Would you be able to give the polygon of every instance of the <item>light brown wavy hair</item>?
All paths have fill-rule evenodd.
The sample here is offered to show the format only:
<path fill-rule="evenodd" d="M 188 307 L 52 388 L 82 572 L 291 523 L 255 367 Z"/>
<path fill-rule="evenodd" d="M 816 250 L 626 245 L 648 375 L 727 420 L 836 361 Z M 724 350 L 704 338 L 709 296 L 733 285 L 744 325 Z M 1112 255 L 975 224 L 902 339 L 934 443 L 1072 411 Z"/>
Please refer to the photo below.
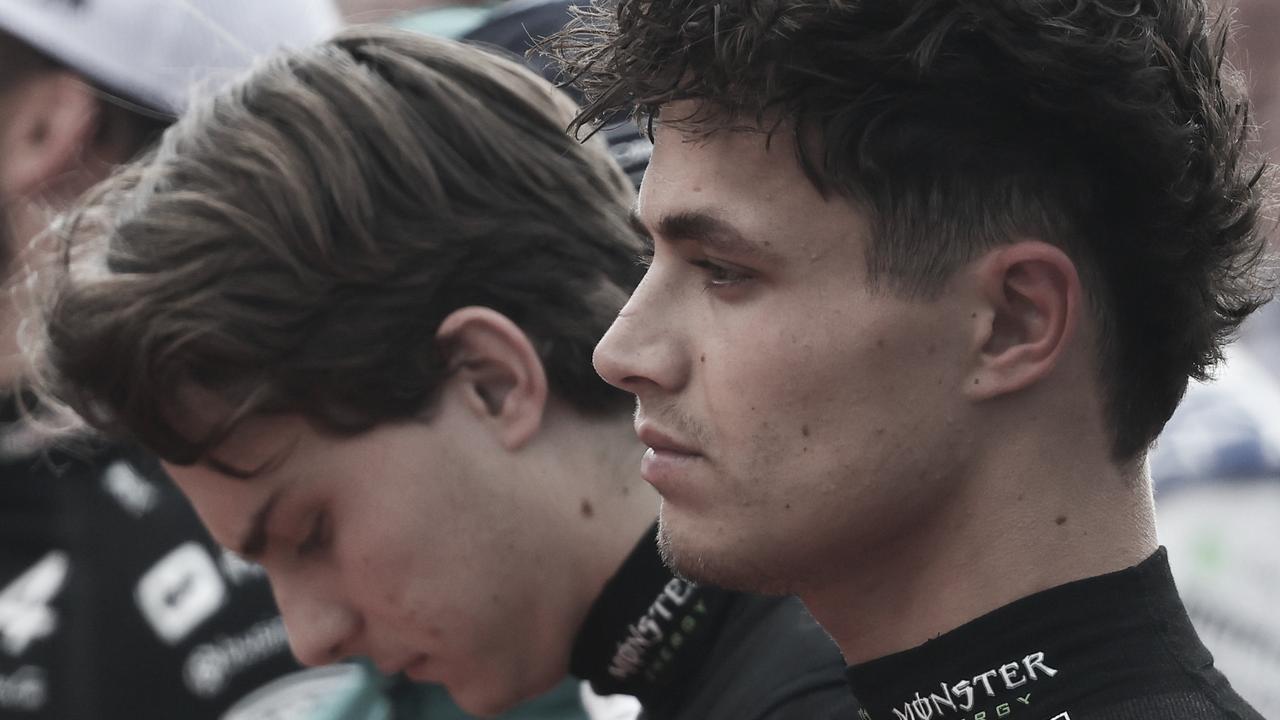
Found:
<path fill-rule="evenodd" d="M 440 322 L 456 308 L 478 304 L 502 312 L 529 334 L 546 368 L 552 392 L 585 414 L 626 411 L 633 400 L 595 376 L 590 353 L 639 279 L 639 240 L 627 221 L 634 190 L 600 144 L 581 145 L 564 132 L 577 107 L 562 93 L 518 64 L 461 44 L 383 28 L 346 30 L 327 43 L 267 60 L 230 88 L 197 102 L 151 154 L 104 183 L 57 229 L 62 256 L 44 301 L 44 332 L 34 350 L 45 394 L 67 404 L 95 427 L 137 440 L 172 463 L 196 462 L 249 414 L 300 413 L 327 432 L 356 433 L 386 421 L 421 416 L 429 410 L 447 371 L 449 350 L 434 338 Z M 211 393 L 231 410 L 208 434 L 189 438 L 174 423 L 188 411 L 175 400 L 194 387 Z"/>

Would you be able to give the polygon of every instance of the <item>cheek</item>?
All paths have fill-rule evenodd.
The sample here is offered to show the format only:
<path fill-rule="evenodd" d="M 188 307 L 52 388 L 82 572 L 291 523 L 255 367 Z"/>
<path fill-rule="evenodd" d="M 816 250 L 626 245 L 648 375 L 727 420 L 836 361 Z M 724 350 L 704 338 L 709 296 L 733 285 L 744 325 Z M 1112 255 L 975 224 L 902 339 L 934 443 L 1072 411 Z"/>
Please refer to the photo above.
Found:
<path fill-rule="evenodd" d="M 764 440 L 794 438 L 796 442 L 819 434 L 823 426 L 847 420 L 849 407 L 864 404 L 878 392 L 882 351 L 873 345 L 869 347 L 849 337 L 833 334 L 831 323 L 775 315 L 768 323 L 750 323 L 741 329 L 709 339 L 699 357 L 701 402 L 709 422 L 719 426 L 722 433 Z"/>
<path fill-rule="evenodd" d="M 410 597 L 413 578 L 422 572 L 413 564 L 420 559 L 411 549 L 423 547 L 418 538 L 408 536 L 397 518 L 383 515 L 379 517 L 344 517 L 334 541 L 333 553 L 340 580 L 349 597 L 356 598 L 360 606 L 369 614 L 380 616 L 394 616 L 414 607 L 417 603 Z"/>
<path fill-rule="evenodd" d="M 848 305 L 864 304 L 866 311 L 856 316 L 848 313 L 783 312 L 764 308 L 755 321 L 707 338 L 699 358 L 701 396 L 698 402 L 718 445 L 756 473 L 764 468 L 829 466 L 824 472 L 885 464 L 910 452 L 922 424 L 938 421 L 947 415 L 947 389 L 954 384 L 940 355 L 948 339 L 937 334 L 928 318 L 903 313 L 893 304 L 880 305 L 853 298 Z M 816 301 L 798 304 L 813 308 Z"/>

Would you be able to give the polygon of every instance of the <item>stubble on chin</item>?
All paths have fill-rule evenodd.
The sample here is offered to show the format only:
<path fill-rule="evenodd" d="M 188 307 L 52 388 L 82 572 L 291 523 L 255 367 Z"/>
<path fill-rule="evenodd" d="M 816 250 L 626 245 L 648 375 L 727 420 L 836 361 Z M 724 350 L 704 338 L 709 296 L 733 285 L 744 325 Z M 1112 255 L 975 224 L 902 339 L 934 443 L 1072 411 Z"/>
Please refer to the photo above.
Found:
<path fill-rule="evenodd" d="M 752 556 L 746 549 L 727 540 L 713 547 L 697 548 L 690 541 L 677 535 L 660 512 L 657 542 L 659 555 L 665 565 L 679 577 L 703 585 L 708 585 L 735 591 L 774 595 L 788 595 L 794 592 L 793 583 L 779 570 L 762 561 L 766 558 Z"/>

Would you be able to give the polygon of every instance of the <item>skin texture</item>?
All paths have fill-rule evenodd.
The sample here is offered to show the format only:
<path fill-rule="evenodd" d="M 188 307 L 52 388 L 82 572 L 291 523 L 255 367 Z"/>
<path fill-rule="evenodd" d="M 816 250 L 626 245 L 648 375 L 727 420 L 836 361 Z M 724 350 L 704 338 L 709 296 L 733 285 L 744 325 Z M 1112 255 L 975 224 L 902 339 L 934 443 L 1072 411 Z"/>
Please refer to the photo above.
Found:
<path fill-rule="evenodd" d="M 1139 471 L 1111 463 L 1080 279 L 1064 252 L 1036 238 L 1012 238 L 962 267 L 933 298 L 906 298 L 866 275 L 867 219 L 854 204 L 837 196 L 823 198 L 804 177 L 787 133 L 720 132 L 699 140 L 660 123 L 653 158 L 640 193 L 637 218 L 654 237 L 654 255 L 647 275 L 595 352 L 596 368 L 608 382 L 637 394 L 638 435 L 648 446 L 641 474 L 662 493 L 660 541 L 671 564 L 691 577 L 735 588 L 798 593 L 853 662 L 901 650 L 1033 591 L 1136 563 L 1154 549 L 1149 491 Z M 691 113 L 679 104 L 666 110 L 678 118 Z"/>
<path fill-rule="evenodd" d="M 382 425 L 351 438 L 326 435 L 298 416 L 256 417 L 245 423 L 201 465 L 166 467 L 220 544 L 242 552 L 254 515 L 275 495 L 263 546 L 248 554 L 267 569 L 295 654 L 306 664 L 320 664 L 355 655 L 370 656 L 385 673 L 404 671 L 415 680 L 443 683 L 461 707 L 475 714 L 494 714 L 550 688 L 567 674 L 570 646 L 589 605 L 654 517 L 652 492 L 634 479 L 638 449 L 623 417 L 615 420 L 585 419 L 547 395 L 545 374 L 526 336 L 504 316 L 484 308 L 464 308 L 447 318 L 440 332 L 457 340 L 456 367 L 428 419 Z M 195 409 L 218 406 L 195 391 L 186 405 Z M 235 479 L 236 471 L 260 469 L 251 479 Z M 213 419 L 190 415 L 195 426 Z"/>
<path fill-rule="evenodd" d="M 767 257 L 709 248 L 692 240 L 673 242 L 661 236 L 645 282 L 597 351 L 597 367 L 611 383 L 633 366 L 646 380 L 627 387 L 640 394 L 639 426 L 693 446 L 703 456 L 695 460 L 647 458 L 646 477 L 664 493 L 663 543 L 678 568 L 717 583 L 783 592 L 795 590 L 777 570 L 832 551 L 852 538 L 823 536 L 808 530 L 817 517 L 834 524 L 848 501 L 875 515 L 920 511 L 921 500 L 931 505 L 938 474 L 927 460 L 956 453 L 954 447 L 915 448 L 917 436 L 942 437 L 936 430 L 950 422 L 951 408 L 929 405 L 932 387 L 961 384 L 960 369 L 940 350 L 963 343 L 962 310 L 937 303 L 917 304 L 870 292 L 862 276 L 861 251 L 868 229 L 852 207 L 827 205 L 816 192 L 795 196 L 791 189 L 807 185 L 782 146 L 766 151 L 760 167 L 744 173 L 734 157 L 756 153 L 763 139 L 751 134 L 721 135 L 704 144 L 685 144 L 663 129 L 639 205 L 646 227 L 657 228 L 669 212 L 706 212 L 731 223 Z M 806 477 L 807 492 L 797 494 L 787 478 Z M 697 155 L 699 162 L 671 162 L 677 152 Z M 732 559 L 719 560 L 716 547 L 731 547 Z M 751 529 L 762 515 L 772 518 L 768 526 Z M 783 367 L 804 367 L 804 372 L 778 374 Z M 680 462 L 688 472 L 665 472 Z"/>

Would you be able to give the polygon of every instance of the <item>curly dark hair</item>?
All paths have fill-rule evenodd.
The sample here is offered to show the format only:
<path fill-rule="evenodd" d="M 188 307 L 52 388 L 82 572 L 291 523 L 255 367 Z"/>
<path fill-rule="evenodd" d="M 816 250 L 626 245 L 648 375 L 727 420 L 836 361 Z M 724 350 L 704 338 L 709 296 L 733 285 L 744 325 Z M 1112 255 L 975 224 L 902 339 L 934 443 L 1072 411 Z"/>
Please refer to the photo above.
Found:
<path fill-rule="evenodd" d="M 590 355 L 642 273 L 635 261 L 642 247 L 627 218 L 635 191 L 601 144 L 581 145 L 563 132 L 578 107 L 551 84 L 514 62 L 454 42 L 366 26 L 346 31 L 316 47 L 276 56 L 233 86 L 199 101 L 164 137 L 157 150 L 99 187 L 58 229 L 66 253 L 45 305 L 46 335 L 36 352 L 46 390 L 101 429 L 128 434 L 173 463 L 195 462 L 249 414 L 300 413 L 326 431 L 347 434 L 428 412 L 448 371 L 450 349 L 436 340 L 437 328 L 451 311 L 474 304 L 504 313 L 528 334 L 544 363 L 552 392 L 586 415 L 628 411 L 633 399 L 597 378 Z M 196 387 L 232 408 L 204 437 L 184 435 L 182 398 Z"/>
<path fill-rule="evenodd" d="M 1018 234 L 1034 234 L 1064 247 L 1079 267 L 1097 326 L 1100 372 L 1117 461 L 1137 457 L 1157 436 L 1193 378 L 1205 378 L 1242 320 L 1267 299 L 1272 283 L 1260 274 L 1265 242 L 1260 226 L 1267 176 L 1247 146 L 1251 130 L 1238 76 L 1224 61 L 1227 21 L 1210 22 L 1199 0 L 624 0 L 586 10 L 552 43 L 552 52 L 589 99 L 573 128 L 582 130 L 629 106 L 651 123 L 663 107 L 680 100 L 697 100 L 688 116 L 662 119 L 695 134 L 747 128 L 790 131 L 822 142 L 796 142 L 801 165 L 819 190 L 847 197 L 870 215 L 875 231 L 867 261 L 872 277 L 897 292 L 927 296 L 964 262 Z"/>

